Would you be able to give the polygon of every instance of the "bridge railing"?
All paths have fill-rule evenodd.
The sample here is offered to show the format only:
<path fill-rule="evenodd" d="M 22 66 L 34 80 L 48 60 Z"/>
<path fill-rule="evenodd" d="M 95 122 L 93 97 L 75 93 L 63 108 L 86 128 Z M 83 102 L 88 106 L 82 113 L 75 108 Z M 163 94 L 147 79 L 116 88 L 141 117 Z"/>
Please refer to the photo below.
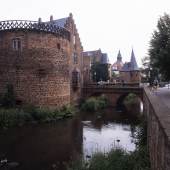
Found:
<path fill-rule="evenodd" d="M 25 20 L 7 20 L 5 21 L 0 21 L 0 31 L 11 30 L 32 30 L 48 32 L 52 33 L 56 35 L 67 39 L 70 40 L 70 35 L 69 31 L 64 28 L 51 24 L 47 22 L 48 23 L 42 22 L 33 21 Z"/>
<path fill-rule="evenodd" d="M 106 82 L 102 83 L 103 82 L 99 83 L 101 82 L 97 83 L 89 83 L 84 85 L 85 88 L 103 88 L 101 87 L 106 88 L 115 88 L 118 87 L 116 88 L 125 87 L 140 87 L 140 84 L 138 83 L 104 83 Z"/>
<path fill-rule="evenodd" d="M 165 105 L 159 97 L 159 96 L 152 93 L 149 89 L 145 87 L 144 90 L 143 98 L 144 108 L 144 114 L 146 115 L 148 124 L 148 130 L 147 128 L 148 136 L 148 142 L 149 150 L 151 165 L 151 169 L 154 170 L 170 170 L 170 111 L 169 107 Z"/>

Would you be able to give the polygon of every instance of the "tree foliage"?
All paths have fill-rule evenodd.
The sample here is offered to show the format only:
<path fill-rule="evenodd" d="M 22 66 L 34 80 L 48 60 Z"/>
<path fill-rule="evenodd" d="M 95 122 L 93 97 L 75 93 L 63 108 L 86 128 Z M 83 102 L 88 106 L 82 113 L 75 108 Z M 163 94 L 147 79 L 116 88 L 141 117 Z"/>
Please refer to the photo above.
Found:
<path fill-rule="evenodd" d="M 151 67 L 161 73 L 163 77 L 167 80 L 169 80 L 170 78 L 170 17 L 168 14 L 164 14 L 158 21 L 157 28 L 158 29 L 154 31 L 152 38 L 150 42 L 150 50 L 149 48 L 150 61 Z"/>
<path fill-rule="evenodd" d="M 94 82 L 102 81 L 106 81 L 109 80 L 109 65 L 107 64 L 101 64 L 96 62 L 96 63 L 93 64 L 91 68 L 92 78 Z"/>
<path fill-rule="evenodd" d="M 142 82 L 148 82 L 150 77 L 150 60 L 149 56 L 144 56 L 146 57 L 142 58 L 142 68 L 140 69 L 142 74 Z"/>

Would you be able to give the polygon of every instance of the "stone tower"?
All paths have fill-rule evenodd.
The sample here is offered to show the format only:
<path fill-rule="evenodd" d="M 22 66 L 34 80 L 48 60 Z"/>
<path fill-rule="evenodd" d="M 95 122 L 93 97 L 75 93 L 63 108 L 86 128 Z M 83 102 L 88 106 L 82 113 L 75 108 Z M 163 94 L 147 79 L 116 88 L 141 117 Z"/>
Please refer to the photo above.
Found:
<path fill-rule="evenodd" d="M 141 79 L 140 72 L 140 70 L 137 64 L 133 49 L 132 49 L 130 62 L 127 62 L 125 63 L 120 71 L 120 76 L 122 81 L 123 80 L 128 83 L 140 83 Z"/>
<path fill-rule="evenodd" d="M 6 21 L 0 22 L 0 92 L 1 96 L 5 93 L 6 87 L 9 84 L 13 86 L 17 101 L 18 104 L 31 104 L 42 107 L 60 107 L 67 104 L 77 102 L 81 95 L 81 74 L 82 52 L 83 49 L 80 40 L 77 29 L 71 14 L 68 17 L 56 20 L 55 21 L 51 15 L 50 20 L 51 21 L 43 22 L 40 18 L 38 22 L 28 21 Z"/>

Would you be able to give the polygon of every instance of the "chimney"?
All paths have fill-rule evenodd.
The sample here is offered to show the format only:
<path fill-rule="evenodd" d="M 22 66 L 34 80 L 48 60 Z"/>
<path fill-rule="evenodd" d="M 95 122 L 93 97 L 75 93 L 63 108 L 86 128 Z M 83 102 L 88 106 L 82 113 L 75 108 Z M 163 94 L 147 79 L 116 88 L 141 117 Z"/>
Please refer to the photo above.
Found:
<path fill-rule="evenodd" d="M 53 15 L 51 15 L 50 18 L 50 22 L 54 21 L 53 20 Z"/>
<path fill-rule="evenodd" d="M 38 21 L 39 23 L 43 21 L 42 20 L 41 18 L 38 18 Z"/>

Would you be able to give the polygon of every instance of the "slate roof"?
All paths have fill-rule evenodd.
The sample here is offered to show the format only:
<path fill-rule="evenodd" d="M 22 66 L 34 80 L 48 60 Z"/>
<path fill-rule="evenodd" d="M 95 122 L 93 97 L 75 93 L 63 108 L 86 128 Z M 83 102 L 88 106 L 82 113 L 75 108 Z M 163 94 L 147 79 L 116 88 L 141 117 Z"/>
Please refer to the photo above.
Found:
<path fill-rule="evenodd" d="M 100 49 L 99 50 L 89 51 L 83 52 L 83 56 L 85 57 L 89 56 L 88 57 L 96 58 L 94 57 L 101 56 L 100 60 L 101 64 L 109 64 L 109 59 L 107 53 L 102 53 Z"/>
<path fill-rule="evenodd" d="M 102 53 L 101 63 L 104 64 L 108 64 L 109 62 L 107 53 Z"/>
<path fill-rule="evenodd" d="M 63 18 L 59 19 L 46 22 L 45 23 L 51 24 L 57 26 L 62 27 L 60 28 L 65 28 L 66 30 L 66 27 L 65 26 L 68 18 L 66 17 L 67 18 Z"/>
<path fill-rule="evenodd" d="M 55 20 L 49 22 L 53 24 L 56 26 L 62 27 L 65 28 L 65 25 L 68 18 L 60 18 L 62 19 L 59 19 Z"/>
<path fill-rule="evenodd" d="M 125 72 L 130 71 L 139 71 L 139 68 L 137 64 L 133 49 L 132 50 L 131 54 L 131 58 L 130 62 L 126 62 L 123 66 L 121 70 L 121 71 Z"/>
<path fill-rule="evenodd" d="M 95 50 L 93 51 L 87 51 L 83 52 L 83 56 L 92 56 L 98 54 L 96 53 L 100 53 L 100 50 Z"/>
<path fill-rule="evenodd" d="M 128 62 L 124 63 L 124 64 L 120 71 L 125 71 L 123 72 L 131 71 L 131 63 L 129 62 Z"/>
<path fill-rule="evenodd" d="M 120 51 L 120 49 L 117 56 L 117 61 L 122 61 L 122 57 Z"/>

